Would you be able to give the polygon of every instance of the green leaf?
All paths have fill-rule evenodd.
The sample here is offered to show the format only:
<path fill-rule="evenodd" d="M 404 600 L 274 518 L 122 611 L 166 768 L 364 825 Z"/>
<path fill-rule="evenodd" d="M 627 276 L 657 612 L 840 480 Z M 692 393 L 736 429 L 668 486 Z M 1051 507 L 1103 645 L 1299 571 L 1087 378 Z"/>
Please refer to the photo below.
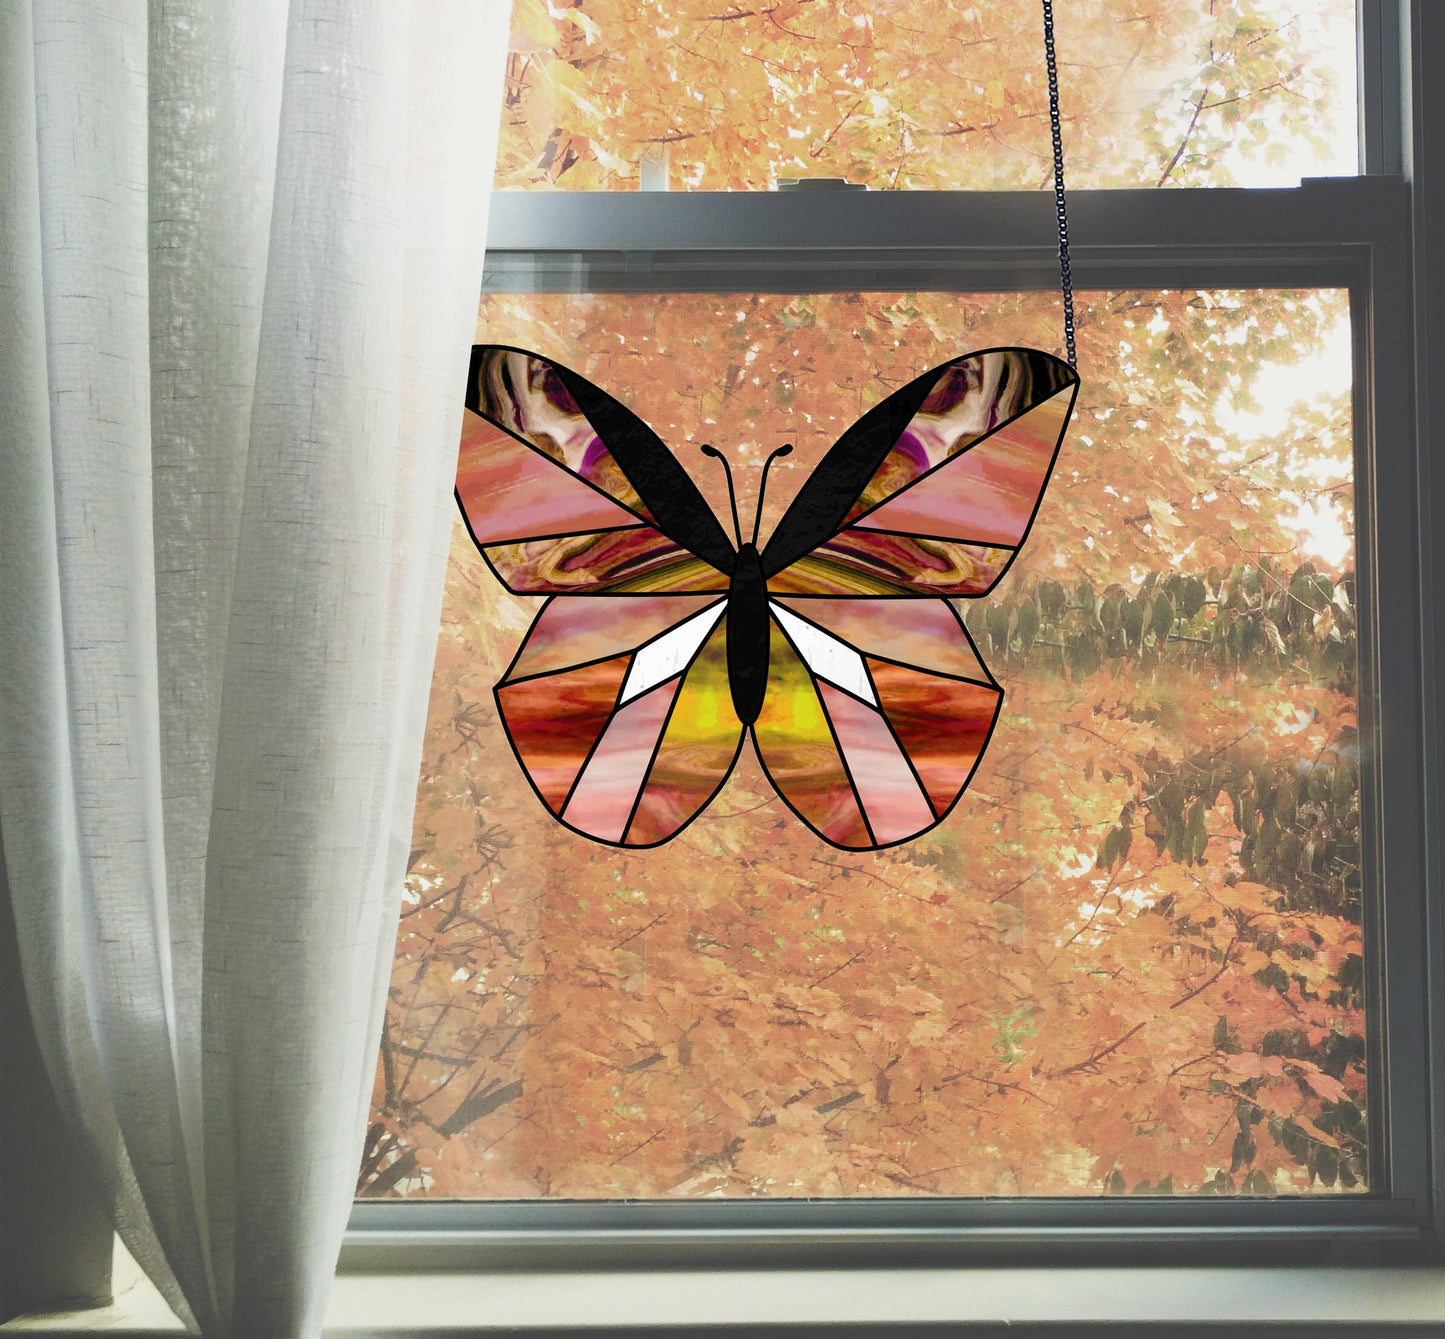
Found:
<path fill-rule="evenodd" d="M 1025 598 L 1018 607 L 1016 618 L 1016 630 L 1021 646 L 1025 649 L 1031 646 L 1038 633 L 1040 622 L 1039 608 L 1032 599 Z"/>
<path fill-rule="evenodd" d="M 1164 639 L 1172 629 L 1175 619 L 1174 600 L 1168 594 L 1161 594 L 1154 602 L 1151 623 L 1151 629 L 1159 639 Z"/>
<path fill-rule="evenodd" d="M 1136 647 L 1140 645 L 1146 621 L 1149 616 L 1150 607 L 1148 599 L 1141 597 L 1126 602 L 1121 612 L 1121 624 L 1130 645 Z"/>

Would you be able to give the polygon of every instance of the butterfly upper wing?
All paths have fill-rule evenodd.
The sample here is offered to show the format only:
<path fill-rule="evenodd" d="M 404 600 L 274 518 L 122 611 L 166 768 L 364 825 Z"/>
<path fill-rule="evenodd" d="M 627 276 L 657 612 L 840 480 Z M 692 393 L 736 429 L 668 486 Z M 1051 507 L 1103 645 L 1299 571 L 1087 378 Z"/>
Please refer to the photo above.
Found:
<path fill-rule="evenodd" d="M 915 838 L 944 819 L 968 784 L 995 724 L 1002 696 L 948 600 L 902 597 L 982 595 L 1003 575 L 1032 523 L 1077 392 L 1077 375 L 1059 359 L 1031 349 L 997 349 L 966 355 L 919 377 L 868 412 L 841 437 L 801 489 L 768 541 L 761 559 L 771 602 L 769 683 L 753 737 L 762 764 L 789 807 L 823 839 L 843 849 L 877 849 Z"/>
<path fill-rule="evenodd" d="M 488 563 L 509 591 L 530 594 L 726 591 L 734 553 L 725 532 L 681 465 L 643 421 L 580 375 L 535 354 L 499 346 L 475 346 L 472 356 L 457 477 L 457 498 L 473 539 Z"/>
<path fill-rule="evenodd" d="M 870 410 L 839 439 L 803 486 L 768 541 L 761 558 L 770 593 L 819 596 L 898 595 L 978 596 L 987 592 L 1006 571 L 1028 531 L 1055 460 L 1077 391 L 1078 376 L 1064 361 L 1037 350 L 1005 348 L 969 354 L 925 373 Z"/>
<path fill-rule="evenodd" d="M 753 728 L 756 751 L 775 788 L 798 817 L 827 843 L 846 849 L 876 849 L 912 839 L 943 820 L 967 785 L 992 730 L 1002 696 L 953 608 L 943 599 L 901 601 L 895 598 L 782 598 L 771 599 L 769 680 L 761 712 Z"/>
<path fill-rule="evenodd" d="M 715 595 L 645 597 L 606 595 L 584 600 L 552 599 L 541 610 L 509 669 L 493 691 L 513 751 L 542 803 L 563 823 L 593 840 L 631 847 L 653 846 L 671 838 L 705 807 L 732 771 L 744 731 L 734 712 L 727 678 L 725 600 Z"/>

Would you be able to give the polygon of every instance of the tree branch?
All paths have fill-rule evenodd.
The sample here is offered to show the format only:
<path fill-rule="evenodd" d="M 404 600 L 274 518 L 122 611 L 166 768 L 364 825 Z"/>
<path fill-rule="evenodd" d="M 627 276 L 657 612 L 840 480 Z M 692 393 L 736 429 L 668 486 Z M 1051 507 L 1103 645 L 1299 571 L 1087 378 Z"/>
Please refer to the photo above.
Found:
<path fill-rule="evenodd" d="M 1167 181 L 1180 160 L 1199 120 L 1207 95 L 1207 88 L 1202 90 L 1195 104 L 1190 122 L 1179 145 L 1155 186 L 1162 187 Z"/>
<path fill-rule="evenodd" d="M 1063 1077 L 1090 1067 L 1123 1045 L 1153 1020 L 1145 1019 L 1131 1028 L 1115 1042 L 1095 1052 L 1084 1060 L 1060 1070 L 1051 1071 L 1049 1078 Z"/>

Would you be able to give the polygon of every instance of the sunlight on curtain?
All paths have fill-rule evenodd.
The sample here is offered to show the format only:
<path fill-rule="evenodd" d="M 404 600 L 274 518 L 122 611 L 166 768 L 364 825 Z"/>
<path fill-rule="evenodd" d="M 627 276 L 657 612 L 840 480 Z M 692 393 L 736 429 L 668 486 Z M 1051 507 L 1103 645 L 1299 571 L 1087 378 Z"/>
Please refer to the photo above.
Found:
<path fill-rule="evenodd" d="M 502 0 L 370 0 L 362 4 L 269 0 L 145 5 L 39 0 L 0 7 L 0 140 L 5 228 L 0 229 L 0 628 L 0 814 L 27 988 L 40 1042 L 63 1107 L 83 1133 L 124 1240 L 179 1314 L 210 1336 L 316 1334 L 348 1209 L 404 869 L 443 565 L 462 378 L 481 267 L 507 14 Z"/>

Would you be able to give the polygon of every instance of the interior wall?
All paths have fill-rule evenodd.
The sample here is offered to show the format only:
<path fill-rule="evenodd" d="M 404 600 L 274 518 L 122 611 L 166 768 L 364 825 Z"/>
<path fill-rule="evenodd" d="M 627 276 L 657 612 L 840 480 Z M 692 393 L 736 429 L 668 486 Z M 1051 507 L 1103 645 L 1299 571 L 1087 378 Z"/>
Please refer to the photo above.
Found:
<path fill-rule="evenodd" d="M 3 856 L 3 837 L 0 833 L 0 1147 L 5 1153 L 0 1159 L 0 1323 L 30 1310 L 102 1306 L 110 1303 L 113 1233 L 109 1217 L 93 1192 L 79 1152 L 66 1131 L 34 1037 L 23 990 L 17 940 Z"/>

